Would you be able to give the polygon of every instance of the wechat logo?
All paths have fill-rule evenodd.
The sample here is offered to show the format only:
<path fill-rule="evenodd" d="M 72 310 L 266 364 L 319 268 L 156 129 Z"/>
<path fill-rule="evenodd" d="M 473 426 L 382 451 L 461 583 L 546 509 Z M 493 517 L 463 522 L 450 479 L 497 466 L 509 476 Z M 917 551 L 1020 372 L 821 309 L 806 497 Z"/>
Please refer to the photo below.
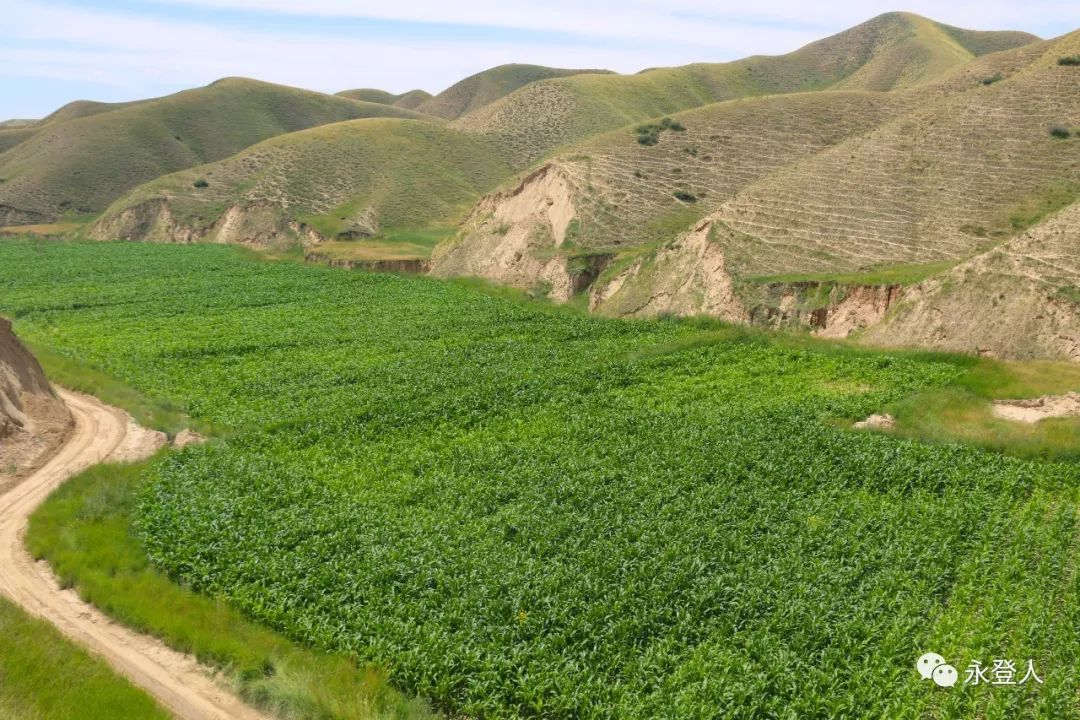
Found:
<path fill-rule="evenodd" d="M 917 660 L 917 669 L 922 678 L 926 680 L 932 680 L 940 687 L 953 687 L 957 682 L 959 677 L 956 668 L 946 663 L 945 659 L 939 654 L 930 652 L 923 655 Z"/>

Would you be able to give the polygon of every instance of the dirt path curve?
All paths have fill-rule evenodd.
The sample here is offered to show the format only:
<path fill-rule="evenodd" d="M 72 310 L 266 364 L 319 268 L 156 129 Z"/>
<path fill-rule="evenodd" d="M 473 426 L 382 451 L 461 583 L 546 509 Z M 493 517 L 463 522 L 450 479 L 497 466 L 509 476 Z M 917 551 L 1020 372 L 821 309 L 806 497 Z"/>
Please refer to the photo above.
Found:
<path fill-rule="evenodd" d="M 187 720 L 268 720 L 268 716 L 259 713 L 216 684 L 194 658 L 171 650 L 159 641 L 119 625 L 82 600 L 71 590 L 61 590 L 48 565 L 34 561 L 24 548 L 23 537 L 30 514 L 43 502 L 50 492 L 73 475 L 108 458 L 121 444 L 128 432 L 128 419 L 122 411 L 106 406 L 94 398 L 60 390 L 76 421 L 71 437 L 52 460 L 0 497 L 0 592 L 32 614 L 51 622 L 66 636 L 104 659 L 115 669 L 149 693 L 178 717 Z"/>

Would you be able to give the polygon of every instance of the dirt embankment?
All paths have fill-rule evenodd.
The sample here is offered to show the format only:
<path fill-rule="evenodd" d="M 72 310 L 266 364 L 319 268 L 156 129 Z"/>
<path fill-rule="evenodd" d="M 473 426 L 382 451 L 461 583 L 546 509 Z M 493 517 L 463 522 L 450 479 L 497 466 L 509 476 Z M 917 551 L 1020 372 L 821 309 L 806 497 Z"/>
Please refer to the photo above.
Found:
<path fill-rule="evenodd" d="M 298 241 L 307 248 L 328 240 L 309 226 L 291 219 L 283 208 L 265 204 L 235 205 L 230 207 L 214 220 L 206 223 L 178 218 L 168 198 L 149 199 L 116 212 L 108 212 L 90 228 L 89 237 L 99 240 L 126 240 L 168 243 L 216 242 L 261 247 L 269 247 L 294 244 Z"/>
<path fill-rule="evenodd" d="M 433 257 L 431 275 L 438 277 L 474 276 L 525 289 L 543 288 L 545 294 L 553 300 L 567 301 L 581 285 L 567 256 L 560 251 L 570 238 L 572 224 L 577 214 L 570 184 L 558 166 L 547 165 L 526 178 L 512 190 L 495 193 L 483 199 L 466 222 L 460 238 L 437 249 Z"/>
<path fill-rule="evenodd" d="M 0 490 L 6 487 L 38 466 L 62 445 L 71 431 L 72 419 L 65 404 L 55 395 L 39 363 L 14 335 L 9 320 L 0 317 Z"/>

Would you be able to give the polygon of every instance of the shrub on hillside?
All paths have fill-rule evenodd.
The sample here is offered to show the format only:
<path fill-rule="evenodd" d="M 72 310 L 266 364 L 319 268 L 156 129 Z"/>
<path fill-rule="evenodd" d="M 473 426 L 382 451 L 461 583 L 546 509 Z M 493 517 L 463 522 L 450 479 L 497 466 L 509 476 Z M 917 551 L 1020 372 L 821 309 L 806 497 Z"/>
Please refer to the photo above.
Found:
<path fill-rule="evenodd" d="M 643 145 L 649 146 L 656 145 L 659 141 L 661 133 L 665 131 L 683 132 L 687 129 L 681 123 L 670 118 L 664 118 L 658 123 L 652 123 L 641 125 L 635 128 L 638 138 L 638 142 Z"/>
<path fill-rule="evenodd" d="M 1058 59 L 1058 64 L 1062 66 L 1080 66 L 1080 55 L 1074 55 L 1072 56 L 1065 56 Z"/>
<path fill-rule="evenodd" d="M 1052 137 L 1059 139 L 1068 139 L 1071 135 L 1070 131 L 1066 128 L 1061 126 L 1056 126 L 1051 128 L 1049 132 Z"/>
<path fill-rule="evenodd" d="M 208 187 L 209 185 L 208 180 L 200 178 L 193 183 L 194 187 L 199 189 Z"/>
<path fill-rule="evenodd" d="M 675 192 L 674 195 L 675 198 L 683 202 L 690 203 L 695 203 L 698 201 L 698 197 L 689 192 L 680 190 Z"/>
<path fill-rule="evenodd" d="M 997 73 L 997 74 L 984 78 L 980 82 L 984 85 L 988 86 L 998 82 L 1004 79 L 1004 77 L 1001 73 Z"/>

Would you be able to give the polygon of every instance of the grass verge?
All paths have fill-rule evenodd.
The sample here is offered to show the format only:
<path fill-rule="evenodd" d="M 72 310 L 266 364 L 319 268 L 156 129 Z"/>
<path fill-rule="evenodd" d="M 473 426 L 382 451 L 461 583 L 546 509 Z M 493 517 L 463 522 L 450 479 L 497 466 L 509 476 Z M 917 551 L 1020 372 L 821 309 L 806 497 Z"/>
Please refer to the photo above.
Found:
<path fill-rule="evenodd" d="M 337 720 L 411 719 L 435 717 L 421 701 L 407 698 L 387 685 L 384 674 L 375 668 L 361 667 L 347 657 L 301 647 L 248 619 L 225 603 L 187 590 L 152 568 L 131 526 L 136 492 L 154 460 L 139 464 L 97 466 L 71 480 L 54 493 L 31 517 L 26 545 L 35 557 L 47 559 L 65 587 L 75 587 L 82 598 L 125 625 L 157 637 L 175 649 L 195 655 L 202 662 L 225 672 L 239 695 L 252 704 L 286 719 Z M 100 717 L 158 717 L 117 711 Z M 7 653 L 0 655 L 0 667 L 7 667 Z"/>
<path fill-rule="evenodd" d="M 217 429 L 205 422 L 192 419 L 179 408 L 170 402 L 149 397 L 82 361 L 61 354 L 31 337 L 21 336 L 23 341 L 38 359 L 51 382 L 74 391 L 92 395 L 108 404 L 126 409 L 141 426 L 157 429 L 172 435 L 184 429 L 193 429 L 205 435 L 220 434 Z"/>
<path fill-rule="evenodd" d="M 959 442 L 1019 457 L 1080 461 L 1080 418 L 1045 419 L 1032 425 L 996 418 L 991 409 L 994 400 L 1031 398 L 1080 390 L 1080 366 L 1063 362 L 1041 361 L 1008 362 L 985 359 L 970 359 L 970 369 L 951 386 L 916 394 L 895 404 L 889 409 L 898 421 L 896 434 L 926 442 Z"/>
<path fill-rule="evenodd" d="M 48 623 L 32 618 L 7 600 L 0 598 L 0 716 L 9 720 L 113 720 L 118 717 L 145 720 L 165 720 L 171 716 L 147 695 L 113 672 L 105 663 L 72 644 Z"/>

